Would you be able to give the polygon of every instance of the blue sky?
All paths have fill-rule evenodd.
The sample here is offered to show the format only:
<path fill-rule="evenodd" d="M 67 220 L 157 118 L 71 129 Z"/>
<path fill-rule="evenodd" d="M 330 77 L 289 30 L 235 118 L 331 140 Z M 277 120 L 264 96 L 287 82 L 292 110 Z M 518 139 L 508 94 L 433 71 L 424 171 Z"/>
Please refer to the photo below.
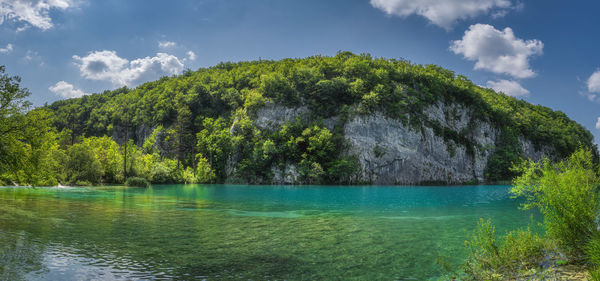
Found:
<path fill-rule="evenodd" d="M 188 68 L 193 70 L 226 61 L 304 57 L 318 54 L 333 55 L 340 50 L 371 54 L 376 57 L 403 58 L 419 64 L 436 64 L 464 75 L 480 85 L 497 89 L 536 104 L 540 104 L 562 111 L 589 129 L 600 140 L 600 74 L 600 39 L 598 35 L 600 2 L 590 1 L 442 0 L 247 0 L 163 1 L 141 0 L 0 0 L 0 65 L 5 65 L 8 74 L 22 76 L 22 85 L 32 92 L 31 100 L 35 105 L 115 88 L 125 85 L 132 87 L 165 75 L 177 74 Z"/>

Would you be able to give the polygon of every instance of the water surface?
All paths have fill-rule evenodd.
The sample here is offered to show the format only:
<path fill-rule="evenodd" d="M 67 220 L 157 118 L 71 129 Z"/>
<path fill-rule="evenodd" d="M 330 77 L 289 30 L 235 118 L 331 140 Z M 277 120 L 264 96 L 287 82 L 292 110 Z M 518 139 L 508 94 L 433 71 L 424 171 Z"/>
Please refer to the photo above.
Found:
<path fill-rule="evenodd" d="M 457 266 L 465 259 L 464 243 L 480 218 L 491 218 L 500 234 L 508 230 L 525 226 L 537 218 L 536 214 L 518 210 L 519 202 L 509 197 L 507 186 L 399 187 L 375 186 L 254 186 L 232 185 L 158 185 L 148 189 L 113 186 L 82 188 L 0 188 L 0 280 L 145 280 L 196 279 L 219 280 L 412 280 L 435 279 L 444 273 L 441 263 Z"/>

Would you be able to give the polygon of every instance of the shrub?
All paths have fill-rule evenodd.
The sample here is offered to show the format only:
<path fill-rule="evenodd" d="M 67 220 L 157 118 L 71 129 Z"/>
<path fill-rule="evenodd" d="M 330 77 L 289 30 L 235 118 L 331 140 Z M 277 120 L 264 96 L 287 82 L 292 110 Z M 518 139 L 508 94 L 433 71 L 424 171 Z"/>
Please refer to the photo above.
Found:
<path fill-rule="evenodd" d="M 149 187 L 150 183 L 144 178 L 138 177 L 128 177 L 125 183 L 127 186 L 134 187 Z"/>
<path fill-rule="evenodd" d="M 590 271 L 589 271 L 591 279 L 594 281 L 600 281 L 600 236 L 596 235 L 588 243 L 585 248 L 586 256 L 587 261 L 591 264 Z"/>
<path fill-rule="evenodd" d="M 540 163 L 529 162 L 522 165 L 520 169 L 523 174 L 514 180 L 514 186 L 511 192 L 517 197 L 524 197 L 527 201 L 522 206 L 527 209 L 537 207 L 544 216 L 544 225 L 548 237 L 554 239 L 562 249 L 572 258 L 578 259 L 583 256 L 585 246 L 597 232 L 596 216 L 599 210 L 598 199 L 598 185 L 600 181 L 595 169 L 591 151 L 586 149 L 580 149 L 564 161 L 556 164 L 552 163 L 547 159 Z"/>
<path fill-rule="evenodd" d="M 500 239 L 496 237 L 495 229 L 490 220 L 485 220 L 481 219 L 470 241 L 465 242 L 469 255 L 466 263 L 464 267 L 464 271 L 471 280 L 502 280 L 514 278 L 524 271 L 537 267 L 538 261 L 543 260 L 544 250 L 550 246 L 549 242 L 541 237 L 536 233 L 531 232 L 529 228 L 525 230 L 512 231 Z"/>

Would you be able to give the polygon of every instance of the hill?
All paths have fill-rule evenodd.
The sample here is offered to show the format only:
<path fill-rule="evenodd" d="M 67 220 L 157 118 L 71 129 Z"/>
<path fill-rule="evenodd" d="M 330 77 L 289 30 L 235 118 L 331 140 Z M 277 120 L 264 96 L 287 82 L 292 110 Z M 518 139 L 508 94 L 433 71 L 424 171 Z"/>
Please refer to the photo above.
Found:
<path fill-rule="evenodd" d="M 476 85 L 465 77 L 435 65 L 418 65 L 402 60 L 374 58 L 367 54 L 357 55 L 343 51 L 334 57 L 317 56 L 299 59 L 226 63 L 143 84 L 135 89 L 123 88 L 74 99 L 59 101 L 45 107 L 54 114 L 53 127 L 70 135 L 69 145 L 81 142 L 82 137 L 109 136 L 120 145 L 129 144 L 140 152 L 129 161 L 142 161 L 143 155 L 154 155 L 151 161 L 172 160 L 171 169 L 205 175 L 204 181 L 251 183 L 354 183 L 399 184 L 487 182 L 513 178 L 510 166 L 524 158 L 538 159 L 544 155 L 554 159 L 561 159 L 571 154 L 580 145 L 595 148 L 591 133 L 561 112 L 513 98 Z M 127 173 L 145 176 L 153 182 L 176 181 L 134 165 Z"/>

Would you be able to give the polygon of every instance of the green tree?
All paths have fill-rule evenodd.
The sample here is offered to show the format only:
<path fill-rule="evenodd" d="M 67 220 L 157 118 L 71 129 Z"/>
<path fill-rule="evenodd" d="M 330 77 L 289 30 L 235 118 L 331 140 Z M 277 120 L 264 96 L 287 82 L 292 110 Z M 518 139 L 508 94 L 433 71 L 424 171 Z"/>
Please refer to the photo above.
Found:
<path fill-rule="evenodd" d="M 18 170 L 24 165 L 22 156 L 24 152 L 23 144 L 19 140 L 26 125 L 24 114 L 31 104 L 25 99 L 31 94 L 28 90 L 20 87 L 21 78 L 17 76 L 10 76 L 5 73 L 5 67 L 0 65 L 0 175 Z"/>
<path fill-rule="evenodd" d="M 120 183 L 124 181 L 123 168 L 122 164 L 123 160 L 119 145 L 111 138 L 106 136 L 101 137 L 91 137 L 83 139 L 82 144 L 90 148 L 94 154 L 94 156 L 101 164 L 103 172 L 103 182 L 110 183 Z"/>
<path fill-rule="evenodd" d="M 23 164 L 20 170 L 21 174 L 18 180 L 20 182 L 35 185 L 55 185 L 60 181 L 64 180 L 64 174 L 62 171 L 60 160 L 64 158 L 57 141 L 58 135 L 55 130 L 51 125 L 52 120 L 52 116 L 50 112 L 44 109 L 36 109 L 27 113 L 24 119 L 25 123 L 21 133 L 21 143 L 25 148 L 24 152 L 21 156 L 23 159 Z"/>
<path fill-rule="evenodd" d="M 66 165 L 68 178 L 70 183 L 83 185 L 90 184 L 100 183 L 104 172 L 102 168 L 102 164 L 100 162 L 95 156 L 92 148 L 85 144 L 77 143 L 68 149 L 68 157 Z"/>
<path fill-rule="evenodd" d="M 494 151 L 488 160 L 488 163 L 484 171 L 485 176 L 488 181 L 497 181 L 509 179 L 517 176 L 517 172 L 510 169 L 514 166 L 517 165 L 522 161 L 521 156 L 521 146 L 516 133 L 514 129 L 506 127 L 501 130 L 500 136 L 496 143 Z"/>
<path fill-rule="evenodd" d="M 563 162 L 554 163 L 547 159 L 539 163 L 528 161 L 521 165 L 520 170 L 522 174 L 513 181 L 514 186 L 511 191 L 515 196 L 525 198 L 527 202 L 522 205 L 525 209 L 538 208 L 544 216 L 544 223 L 547 235 L 558 242 L 560 246 L 575 258 L 582 256 L 588 241 L 598 234 L 596 219 L 600 210 L 598 193 L 600 184 L 600 179 L 593 161 L 592 152 L 588 149 L 580 149 Z"/>
<path fill-rule="evenodd" d="M 226 175 L 226 167 L 229 154 L 231 150 L 231 140 L 232 138 L 225 120 L 221 118 L 218 119 L 206 118 L 203 122 L 204 129 L 197 134 L 198 143 L 197 144 L 197 150 L 199 153 L 199 157 L 207 159 L 210 166 L 215 172 L 218 179 L 224 179 Z"/>

